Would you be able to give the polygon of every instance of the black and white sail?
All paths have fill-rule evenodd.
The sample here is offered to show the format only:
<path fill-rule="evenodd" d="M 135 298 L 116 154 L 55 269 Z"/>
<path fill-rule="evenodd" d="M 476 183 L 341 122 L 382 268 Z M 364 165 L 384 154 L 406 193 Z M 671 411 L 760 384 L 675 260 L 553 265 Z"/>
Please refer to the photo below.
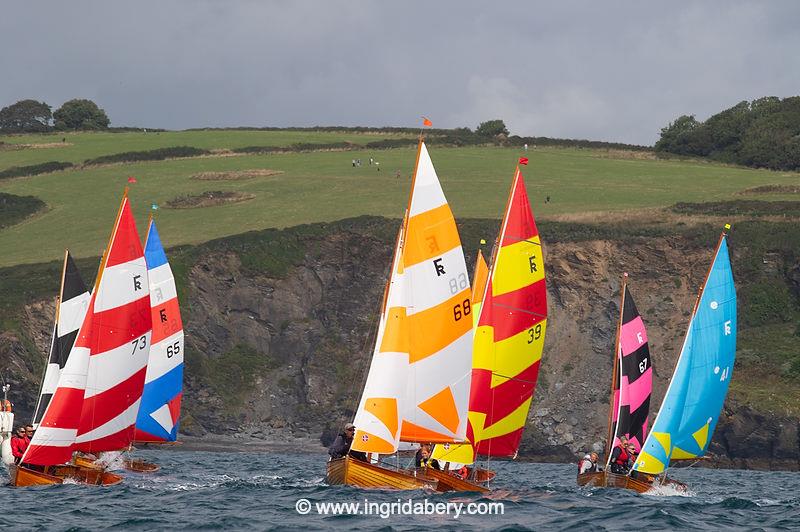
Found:
<path fill-rule="evenodd" d="M 56 389 L 61 370 L 66 363 L 88 308 L 90 298 L 90 294 L 70 254 L 66 251 L 62 274 L 60 295 L 58 299 L 48 362 L 46 367 L 38 400 L 33 419 L 33 426 L 37 427 Z"/>

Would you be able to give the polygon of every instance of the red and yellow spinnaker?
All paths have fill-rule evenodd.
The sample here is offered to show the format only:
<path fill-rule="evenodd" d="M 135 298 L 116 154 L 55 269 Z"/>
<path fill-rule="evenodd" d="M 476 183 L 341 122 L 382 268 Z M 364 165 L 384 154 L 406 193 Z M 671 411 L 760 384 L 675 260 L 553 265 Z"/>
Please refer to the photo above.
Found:
<path fill-rule="evenodd" d="M 440 458 L 454 462 L 474 462 L 474 453 L 487 456 L 514 456 L 517 452 L 537 380 L 545 335 L 547 310 L 545 277 L 541 243 L 521 173 L 517 167 L 498 242 L 489 273 L 489 278 L 481 306 L 474 337 L 472 378 L 469 413 L 468 438 L 474 445 L 472 460 L 467 455 L 467 446 L 437 449 Z"/>

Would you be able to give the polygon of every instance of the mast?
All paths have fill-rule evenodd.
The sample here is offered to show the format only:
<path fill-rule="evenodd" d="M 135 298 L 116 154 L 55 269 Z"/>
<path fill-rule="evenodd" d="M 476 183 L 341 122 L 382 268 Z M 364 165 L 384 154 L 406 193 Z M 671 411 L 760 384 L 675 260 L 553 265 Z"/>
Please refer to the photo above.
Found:
<path fill-rule="evenodd" d="M 614 399 L 617 388 L 619 372 L 620 356 L 619 357 L 620 343 L 620 338 L 624 307 L 625 296 L 628 274 L 623 272 L 621 287 L 619 317 L 616 332 L 614 347 L 612 369 L 612 376 L 608 420 L 606 462 L 607 469 L 613 449 L 613 441 L 616 435 L 616 431 L 612 431 L 613 421 Z M 619 410 L 619 403 L 617 406 Z"/>

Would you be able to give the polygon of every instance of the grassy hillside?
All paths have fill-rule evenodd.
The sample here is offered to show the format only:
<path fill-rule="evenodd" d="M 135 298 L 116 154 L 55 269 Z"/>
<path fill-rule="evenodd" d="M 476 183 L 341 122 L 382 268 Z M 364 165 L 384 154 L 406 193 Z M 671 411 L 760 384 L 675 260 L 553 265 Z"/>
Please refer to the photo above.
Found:
<path fill-rule="evenodd" d="M 128 175 L 138 179 L 129 192 L 142 229 L 152 202 L 163 206 L 157 213 L 160 229 L 167 246 L 193 243 L 269 227 L 288 227 L 304 223 L 336 220 L 364 214 L 400 217 L 405 204 L 415 157 L 413 148 L 372 151 L 325 151 L 263 155 L 221 154 L 217 156 L 78 168 L 48 174 L 0 181 L 0 192 L 36 197 L 47 203 L 48 209 L 22 223 L 0 230 L 0 266 L 58 259 L 65 245 L 79 258 L 101 254 Z M 764 185 L 798 185 L 799 174 L 751 170 L 693 161 L 660 160 L 630 156 L 624 152 L 550 148 L 527 151 L 531 163 L 524 171 L 537 217 L 544 219 L 571 214 L 668 206 L 680 202 L 718 201 L 736 198 L 741 191 Z M 12 166 L 25 166 L 51 160 L 78 162 L 101 155 L 182 145 L 215 150 L 257 145 L 287 146 L 299 142 L 325 143 L 343 141 L 364 144 L 377 138 L 374 134 L 291 131 L 193 131 L 153 133 L 79 133 L 66 135 L 66 146 L 0 151 L 0 171 Z M 499 218 L 519 149 L 488 147 L 432 148 L 430 153 L 457 218 Z M 253 199 L 225 205 L 193 209 L 163 209 L 166 202 L 177 197 L 218 190 L 240 192 Z M 240 180 L 204 181 L 190 178 L 201 172 L 224 172 L 269 168 L 279 174 Z M 1 142 L 23 144 L 59 143 L 64 135 L 0 137 Z M 367 163 L 371 156 L 380 161 L 380 171 Z M 363 166 L 352 168 L 352 158 L 361 158 Z M 748 194 L 747 199 L 758 199 L 764 195 Z"/>

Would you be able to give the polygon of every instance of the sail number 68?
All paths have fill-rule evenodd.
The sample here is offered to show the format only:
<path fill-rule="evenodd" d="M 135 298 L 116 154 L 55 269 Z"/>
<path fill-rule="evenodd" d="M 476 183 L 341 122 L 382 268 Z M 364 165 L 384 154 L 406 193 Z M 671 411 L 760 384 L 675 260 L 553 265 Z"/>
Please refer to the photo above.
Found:
<path fill-rule="evenodd" d="M 467 298 L 460 304 L 454 305 L 453 312 L 455 321 L 459 321 L 462 317 L 470 314 L 471 312 L 470 300 Z"/>

